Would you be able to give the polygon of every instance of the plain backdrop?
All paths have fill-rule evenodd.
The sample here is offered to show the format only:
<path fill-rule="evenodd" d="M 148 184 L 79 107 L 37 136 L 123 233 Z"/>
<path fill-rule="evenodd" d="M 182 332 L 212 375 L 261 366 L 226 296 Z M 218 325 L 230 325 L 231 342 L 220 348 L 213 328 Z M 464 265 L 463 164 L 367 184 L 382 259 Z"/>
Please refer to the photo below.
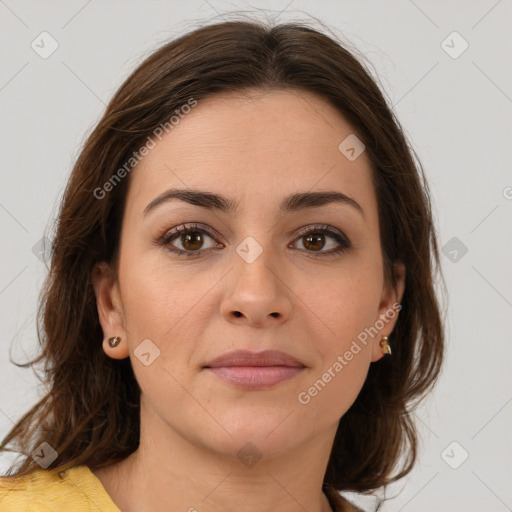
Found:
<path fill-rule="evenodd" d="M 0 344 L 0 437 L 4 435 L 38 397 L 37 381 L 30 369 L 16 368 L 9 358 L 22 362 L 37 353 L 35 315 L 39 290 L 46 271 L 41 242 L 55 213 L 68 176 L 84 139 L 99 119 L 108 100 L 135 66 L 162 42 L 236 11 L 279 22 L 304 20 L 323 30 L 312 17 L 316 17 L 369 58 L 381 84 L 423 165 L 430 183 L 442 250 L 442 263 L 449 294 L 447 309 L 447 358 L 443 375 L 434 393 L 416 413 L 422 439 L 418 464 L 409 476 L 390 488 L 384 512 L 512 511 L 512 443 L 510 433 L 512 418 L 511 338 L 508 323 L 512 318 L 512 179 L 510 149 L 512 145 L 512 69 L 510 65 L 512 0 L 452 1 L 298 1 L 226 2 L 210 0 L 166 1 L 30 1 L 0 0 L 0 49 L 1 167 L 0 210 L 1 235 L 0 306 L 2 333 Z M 59 47 L 46 58 L 41 57 L 42 45 L 49 52 L 54 44 Z M 7 469 L 8 457 L 0 458 L 0 471 Z"/>

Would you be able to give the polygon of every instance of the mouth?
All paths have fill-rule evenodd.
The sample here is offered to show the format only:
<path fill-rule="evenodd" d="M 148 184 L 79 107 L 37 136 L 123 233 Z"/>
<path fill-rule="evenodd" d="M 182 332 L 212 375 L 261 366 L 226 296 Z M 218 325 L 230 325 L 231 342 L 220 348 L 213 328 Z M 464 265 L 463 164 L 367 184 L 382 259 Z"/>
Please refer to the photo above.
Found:
<path fill-rule="evenodd" d="M 246 389 L 261 389 L 270 388 L 295 377 L 305 370 L 306 366 L 290 355 L 279 351 L 270 350 L 258 353 L 254 353 L 247 351 L 236 351 L 225 354 L 206 364 L 203 368 L 222 380 L 235 386 Z"/>

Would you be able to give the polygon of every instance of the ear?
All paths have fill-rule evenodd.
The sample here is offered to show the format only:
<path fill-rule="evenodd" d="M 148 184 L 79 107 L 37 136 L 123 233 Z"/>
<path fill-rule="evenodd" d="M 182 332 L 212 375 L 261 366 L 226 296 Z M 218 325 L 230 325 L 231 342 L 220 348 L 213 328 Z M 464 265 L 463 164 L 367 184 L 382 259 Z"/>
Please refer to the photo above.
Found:
<path fill-rule="evenodd" d="M 102 262 L 95 265 L 91 274 L 95 295 L 100 323 L 104 334 L 103 347 L 104 352 L 110 357 L 114 359 L 123 359 L 129 356 L 127 340 L 127 333 L 124 327 L 124 319 L 121 299 L 117 280 L 110 266 L 106 262 Z M 120 344 L 115 347 L 110 346 L 108 339 L 115 336 L 119 336 L 121 340 Z"/>
<path fill-rule="evenodd" d="M 379 332 L 373 337 L 372 352 L 372 362 L 376 362 L 385 355 L 380 345 L 380 342 L 383 336 L 388 336 L 390 345 L 392 348 L 392 338 L 391 334 L 398 318 L 399 312 L 401 308 L 400 304 L 404 293 L 406 273 L 405 265 L 401 262 L 394 262 L 393 268 L 395 283 L 393 287 L 392 279 L 384 285 L 382 293 L 377 316 L 375 319 L 375 329 Z"/>

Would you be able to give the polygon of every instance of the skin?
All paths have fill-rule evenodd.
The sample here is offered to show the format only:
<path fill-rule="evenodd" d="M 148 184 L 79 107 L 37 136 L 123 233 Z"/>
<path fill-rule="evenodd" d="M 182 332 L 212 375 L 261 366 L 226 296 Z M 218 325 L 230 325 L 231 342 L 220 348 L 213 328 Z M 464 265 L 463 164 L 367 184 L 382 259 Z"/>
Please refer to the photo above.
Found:
<path fill-rule="evenodd" d="M 299 393 L 309 389 L 366 328 L 372 326 L 402 298 L 405 281 L 404 265 L 397 265 L 397 288 L 385 284 L 376 197 L 371 178 L 371 163 L 365 152 L 351 162 L 338 149 L 339 143 L 354 131 L 344 118 L 323 99 L 301 91 L 254 91 L 245 95 L 229 93 L 202 100 L 132 171 L 122 227 L 117 279 L 106 264 L 99 264 L 92 273 L 99 315 L 105 338 L 102 350 L 113 359 L 129 357 L 141 390 L 141 436 L 139 449 L 123 461 L 94 472 L 122 512 L 178 510 L 223 511 L 331 511 L 321 486 L 338 423 L 360 392 L 370 365 L 384 356 L 378 341 L 393 330 L 398 314 L 381 329 L 325 387 L 305 405 L 296 400 Z M 303 362 L 307 368 L 292 379 L 263 390 L 244 390 L 223 381 L 203 368 L 208 360 L 235 349 L 285 351 Z M 200 258 L 181 257 L 154 243 L 162 232 L 186 223 L 202 223 L 222 235 L 216 239 L 204 234 Z M 195 189 L 221 194 L 240 203 L 236 214 L 212 211 L 177 200 L 165 202 L 143 217 L 143 210 L 155 197 L 170 188 Z M 353 206 L 335 203 L 281 215 L 278 207 L 283 198 L 296 192 L 335 191 L 348 195 L 361 205 L 364 216 Z M 319 251 L 296 233 L 299 229 L 325 223 L 347 235 L 352 247 L 344 252 L 323 256 L 340 243 L 326 234 Z M 264 252 L 249 264 L 235 250 L 248 235 L 255 239 Z M 151 339 L 161 354 L 147 367 L 133 353 L 144 339 Z M 236 454 L 248 443 L 259 460 L 248 466 Z M 190 248 L 179 235 L 169 244 L 183 250 Z M 120 335 L 122 342 L 113 349 L 106 340 Z"/>

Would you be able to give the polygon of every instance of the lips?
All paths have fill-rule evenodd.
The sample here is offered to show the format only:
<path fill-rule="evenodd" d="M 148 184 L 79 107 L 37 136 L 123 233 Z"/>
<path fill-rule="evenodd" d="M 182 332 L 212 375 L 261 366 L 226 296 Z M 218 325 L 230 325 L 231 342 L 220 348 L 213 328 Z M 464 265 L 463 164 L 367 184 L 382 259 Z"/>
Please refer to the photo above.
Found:
<path fill-rule="evenodd" d="M 303 368 L 306 366 L 289 354 L 280 351 L 270 350 L 257 353 L 243 350 L 237 350 L 223 355 L 207 363 L 204 367 L 209 368 L 234 367 L 260 367 L 281 366 L 290 367 Z"/>
<path fill-rule="evenodd" d="M 271 350 L 255 353 L 243 350 L 239 350 L 222 355 L 206 364 L 204 369 L 225 382 L 231 385 L 248 390 L 269 389 L 280 383 L 290 380 L 302 373 L 306 366 L 292 356 L 283 352 Z"/>

